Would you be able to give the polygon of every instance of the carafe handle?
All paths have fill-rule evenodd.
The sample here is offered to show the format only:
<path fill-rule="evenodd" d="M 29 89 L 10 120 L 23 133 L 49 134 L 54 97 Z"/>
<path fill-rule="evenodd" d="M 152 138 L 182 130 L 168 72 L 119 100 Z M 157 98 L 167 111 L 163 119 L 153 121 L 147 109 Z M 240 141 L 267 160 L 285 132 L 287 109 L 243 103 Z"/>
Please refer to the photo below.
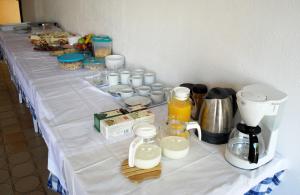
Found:
<path fill-rule="evenodd" d="M 135 158 L 135 154 L 138 147 L 139 146 L 143 143 L 143 138 L 139 137 L 136 137 L 130 144 L 129 148 L 128 163 L 129 167 L 134 167 L 135 165 L 133 164 L 135 164 L 134 160 Z"/>
<path fill-rule="evenodd" d="M 194 122 L 187 122 L 186 125 L 186 130 L 196 129 L 198 133 L 198 138 L 201 142 L 201 128 L 198 122 L 192 121 Z"/>
<path fill-rule="evenodd" d="M 248 159 L 250 163 L 256 163 L 256 164 L 258 163 L 259 155 L 259 144 L 258 140 L 257 135 L 250 133 L 249 136 L 250 143 L 249 144 L 249 150 Z"/>

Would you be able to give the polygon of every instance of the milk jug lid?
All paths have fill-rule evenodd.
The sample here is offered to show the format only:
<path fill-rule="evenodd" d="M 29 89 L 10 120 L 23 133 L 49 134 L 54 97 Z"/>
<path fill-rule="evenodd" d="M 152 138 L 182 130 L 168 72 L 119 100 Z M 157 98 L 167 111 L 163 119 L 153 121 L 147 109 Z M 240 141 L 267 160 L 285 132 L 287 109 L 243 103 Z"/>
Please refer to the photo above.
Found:
<path fill-rule="evenodd" d="M 154 125 L 147 123 L 140 123 L 136 124 L 133 128 L 134 133 L 138 136 L 144 138 L 151 138 L 155 136 L 156 134 L 156 127 Z"/>
<path fill-rule="evenodd" d="M 176 87 L 173 89 L 175 98 L 179 100 L 187 100 L 189 98 L 190 94 L 190 89 L 189 89 L 186 87 Z"/>

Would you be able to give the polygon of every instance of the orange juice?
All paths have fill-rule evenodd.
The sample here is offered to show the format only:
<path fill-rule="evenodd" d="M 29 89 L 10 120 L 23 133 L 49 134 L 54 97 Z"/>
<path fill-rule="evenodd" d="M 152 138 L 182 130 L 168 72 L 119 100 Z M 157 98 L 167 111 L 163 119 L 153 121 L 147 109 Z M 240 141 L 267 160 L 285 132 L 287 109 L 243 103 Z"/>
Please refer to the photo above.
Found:
<path fill-rule="evenodd" d="M 188 100 L 182 101 L 175 98 L 173 98 L 168 104 L 168 114 L 169 118 L 174 118 L 177 120 L 184 122 L 188 122 L 190 121 L 191 113 L 192 106 L 190 101 Z"/>
<path fill-rule="evenodd" d="M 170 120 L 172 121 L 169 121 L 168 131 L 169 135 L 174 136 L 178 136 L 183 137 L 187 139 L 189 138 L 189 133 L 190 132 L 186 131 L 186 125 L 184 123 L 174 120 Z"/>

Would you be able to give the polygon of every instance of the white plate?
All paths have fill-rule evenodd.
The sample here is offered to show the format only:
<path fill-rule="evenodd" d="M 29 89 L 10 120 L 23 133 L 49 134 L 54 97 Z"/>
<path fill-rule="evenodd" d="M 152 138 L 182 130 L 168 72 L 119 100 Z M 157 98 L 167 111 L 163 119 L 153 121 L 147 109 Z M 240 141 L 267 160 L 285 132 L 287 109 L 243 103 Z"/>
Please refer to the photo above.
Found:
<path fill-rule="evenodd" d="M 123 89 L 128 88 L 132 88 L 128 85 L 115 85 L 110 87 L 109 86 L 108 92 L 114 94 L 118 93 Z"/>
<path fill-rule="evenodd" d="M 130 97 L 124 100 L 124 103 L 130 106 L 134 106 L 135 105 L 140 104 L 145 106 L 150 104 L 151 103 L 151 99 L 147 97 L 141 96 L 132 96 L 134 97 Z"/>

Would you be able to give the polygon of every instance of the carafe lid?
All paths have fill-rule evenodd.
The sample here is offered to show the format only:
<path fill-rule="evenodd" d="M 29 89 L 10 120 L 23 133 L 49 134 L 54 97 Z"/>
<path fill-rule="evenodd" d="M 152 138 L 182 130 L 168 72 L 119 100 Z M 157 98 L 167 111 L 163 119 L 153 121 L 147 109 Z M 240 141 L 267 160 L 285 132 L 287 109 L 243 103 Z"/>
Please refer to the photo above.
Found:
<path fill-rule="evenodd" d="M 146 139 L 149 138 L 153 138 L 156 134 L 156 127 L 154 125 L 147 123 L 139 123 L 133 127 L 133 129 L 134 133 L 138 136 Z"/>
<path fill-rule="evenodd" d="M 174 95 L 176 99 L 181 100 L 183 101 L 188 99 L 190 95 L 190 89 L 189 89 L 185 87 L 176 87 L 172 90 L 174 91 Z"/>

